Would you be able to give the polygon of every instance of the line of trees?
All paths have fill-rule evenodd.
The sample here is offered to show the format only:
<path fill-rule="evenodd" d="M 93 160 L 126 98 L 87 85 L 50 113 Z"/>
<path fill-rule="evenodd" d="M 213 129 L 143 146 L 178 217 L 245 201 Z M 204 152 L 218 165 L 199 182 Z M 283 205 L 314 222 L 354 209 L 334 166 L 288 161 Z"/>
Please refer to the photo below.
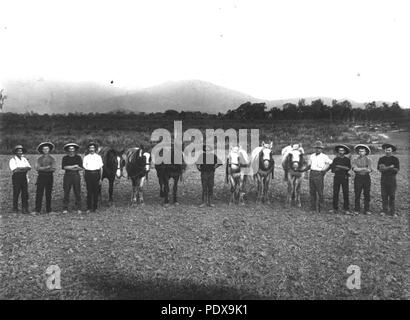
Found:
<path fill-rule="evenodd" d="M 353 108 L 349 100 L 338 101 L 333 99 L 331 106 L 326 105 L 321 99 L 313 100 L 310 104 L 306 104 L 305 99 L 300 99 L 297 104 L 291 103 L 285 103 L 282 108 L 274 107 L 267 111 L 266 103 L 254 103 L 248 102 L 243 104 L 234 110 L 228 110 L 224 117 L 231 119 L 245 120 L 262 119 L 268 118 L 271 119 L 289 120 L 310 119 L 337 121 L 377 121 L 389 119 L 399 119 L 409 113 L 401 108 L 397 101 L 390 105 L 384 102 L 379 106 L 374 102 L 366 103 L 363 108 Z"/>
<path fill-rule="evenodd" d="M 324 120 L 332 122 L 354 122 L 377 121 L 399 121 L 410 118 L 410 109 L 403 109 L 397 101 L 391 104 L 385 103 L 379 105 L 375 102 L 366 103 L 363 108 L 353 108 L 351 103 L 347 100 L 339 101 L 333 99 L 331 107 L 327 105 L 320 99 L 314 100 L 308 105 L 304 99 L 300 99 L 297 104 L 291 103 L 285 103 L 282 108 L 274 107 L 268 110 L 265 103 L 258 103 L 246 102 L 235 109 L 229 110 L 225 113 L 211 114 L 199 112 L 168 110 L 164 112 L 148 113 L 141 112 L 137 113 L 122 110 L 106 113 L 84 113 L 78 112 L 66 114 L 37 114 L 32 112 L 23 114 L 9 113 L 2 113 L 0 117 L 2 130 L 9 128 L 24 127 L 28 124 L 30 128 L 41 129 L 45 126 L 51 131 L 62 127 L 85 128 L 92 130 L 101 130 L 105 127 L 110 128 L 115 127 L 116 121 L 121 121 L 124 125 L 139 122 L 156 124 L 156 121 L 179 120 L 189 120 L 198 121 L 203 120 L 206 125 L 206 120 L 237 120 L 241 121 L 254 120 L 266 121 L 283 120 Z"/>

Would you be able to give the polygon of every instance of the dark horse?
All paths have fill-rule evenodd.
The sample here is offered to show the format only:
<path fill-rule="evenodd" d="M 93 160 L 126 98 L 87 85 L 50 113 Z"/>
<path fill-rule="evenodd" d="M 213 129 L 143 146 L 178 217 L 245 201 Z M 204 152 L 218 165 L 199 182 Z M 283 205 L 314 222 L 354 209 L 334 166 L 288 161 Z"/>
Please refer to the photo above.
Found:
<path fill-rule="evenodd" d="M 132 184 L 131 205 L 134 203 L 140 204 L 144 204 L 143 191 L 144 182 L 148 177 L 148 173 L 150 169 L 151 159 L 151 155 L 141 146 L 139 147 L 131 148 L 127 150 L 125 154 L 126 162 L 125 166 L 129 180 L 131 178 Z"/>
<path fill-rule="evenodd" d="M 163 149 L 164 153 L 170 153 L 170 163 L 164 163 L 164 161 L 155 164 L 156 171 L 160 186 L 160 197 L 164 197 L 164 205 L 168 206 L 169 202 L 169 192 L 170 190 L 169 185 L 169 181 L 172 177 L 173 181 L 173 203 L 178 206 L 177 195 L 178 181 L 182 181 L 183 172 L 185 171 L 186 165 L 182 154 L 182 163 L 180 164 L 175 163 L 174 158 L 174 147 L 167 149 Z M 166 160 L 165 154 L 164 155 L 163 155 Z"/>
<path fill-rule="evenodd" d="M 293 198 L 295 201 L 297 206 L 301 208 L 300 194 L 301 180 L 302 182 L 303 175 L 307 168 L 308 164 L 303 154 L 298 150 L 291 150 L 286 157 L 283 163 L 283 168 L 288 174 L 287 185 L 288 183 L 287 194 L 287 204 L 290 208 Z"/>
<path fill-rule="evenodd" d="M 113 202 L 113 187 L 115 178 L 120 179 L 123 175 L 123 170 L 125 163 L 123 156 L 124 150 L 118 151 L 112 148 L 108 147 L 102 147 L 97 153 L 102 157 L 103 163 L 103 171 L 101 179 L 102 182 L 106 178 L 109 182 L 109 203 L 112 204 Z M 99 190 L 99 197 L 100 201 L 102 200 L 101 193 L 101 184 Z"/>

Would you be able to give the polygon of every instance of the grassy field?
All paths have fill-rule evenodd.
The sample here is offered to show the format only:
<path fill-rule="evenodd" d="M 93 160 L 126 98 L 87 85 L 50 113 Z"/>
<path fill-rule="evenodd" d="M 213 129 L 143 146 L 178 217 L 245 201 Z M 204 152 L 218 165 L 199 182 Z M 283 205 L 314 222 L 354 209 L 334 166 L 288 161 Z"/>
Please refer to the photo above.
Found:
<path fill-rule="evenodd" d="M 151 170 L 145 190 L 146 205 L 129 207 L 130 182 L 125 179 L 116 182 L 113 207 L 107 207 L 107 182 L 104 183 L 103 206 L 98 213 L 86 215 L 31 216 L 10 214 L 11 204 L 11 179 L 7 164 L 7 156 L 0 156 L 1 213 L 0 272 L 0 298 L 5 299 L 280 299 L 410 299 L 408 276 L 410 269 L 408 258 L 409 235 L 407 214 L 410 208 L 408 197 L 409 185 L 409 154 L 399 154 L 402 168 L 398 176 L 397 206 L 400 214 L 399 218 L 360 215 L 355 217 L 339 215 L 309 213 L 308 182 L 304 179 L 302 189 L 302 209 L 285 207 L 286 187 L 283 181 L 283 171 L 278 166 L 271 188 L 273 204 L 256 206 L 256 189 L 254 183 L 248 186 L 245 206 L 228 206 L 229 189 L 224 183 L 224 169 L 219 167 L 216 174 L 216 208 L 199 208 L 201 187 L 199 173 L 190 166 L 179 189 L 180 206 L 162 207 L 159 195 L 159 188 L 155 170 Z M 47 290 L 45 270 L 51 265 L 58 265 L 61 270 L 61 290 Z M 381 212 L 380 175 L 376 171 L 372 175 L 371 210 L 375 213 Z M 351 290 L 346 287 L 348 265 L 357 265 L 362 269 L 361 290 Z M 60 212 L 62 208 L 62 171 L 55 175 L 55 186 L 53 194 L 53 209 Z M 330 210 L 332 174 L 326 175 L 325 202 Z M 30 172 L 30 209 L 34 207 L 35 175 Z M 353 181 L 350 185 L 350 198 L 353 203 Z M 28 155 L 32 164 L 37 156 Z M 83 180 L 83 203 L 85 203 L 85 188 Z"/>

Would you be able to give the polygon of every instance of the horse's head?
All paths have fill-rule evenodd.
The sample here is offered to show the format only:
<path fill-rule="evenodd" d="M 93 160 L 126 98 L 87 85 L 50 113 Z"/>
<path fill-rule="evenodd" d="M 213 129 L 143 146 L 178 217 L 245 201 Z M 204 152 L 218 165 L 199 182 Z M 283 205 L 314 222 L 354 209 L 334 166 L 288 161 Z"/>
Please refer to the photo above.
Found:
<path fill-rule="evenodd" d="M 300 169 L 303 165 L 304 161 L 303 154 L 298 150 L 293 150 L 291 151 L 290 151 L 287 157 L 287 159 L 288 167 L 294 170 Z"/>
<path fill-rule="evenodd" d="M 146 175 L 150 169 L 151 165 L 151 155 L 145 148 L 140 147 L 129 148 L 125 155 L 126 159 L 126 169 L 129 177 L 140 177 Z"/>
<path fill-rule="evenodd" d="M 123 177 L 123 170 L 125 166 L 125 149 L 123 149 L 119 151 L 114 152 L 116 153 L 115 157 L 116 161 L 115 160 L 116 172 L 116 178 L 120 179 L 119 178 Z"/>
<path fill-rule="evenodd" d="M 125 165 L 125 162 L 123 154 L 124 154 L 124 149 L 120 151 L 118 151 L 110 147 L 101 147 L 103 148 L 99 148 L 98 153 L 102 157 L 104 165 L 104 170 L 108 176 L 112 177 L 121 178 L 123 175 L 123 169 Z"/>
<path fill-rule="evenodd" d="M 234 168 L 238 168 L 242 166 L 247 166 L 249 163 L 249 159 L 247 153 L 238 145 L 232 147 L 229 153 L 228 157 L 230 165 Z"/>
<path fill-rule="evenodd" d="M 150 169 L 151 159 L 151 154 L 148 152 L 141 149 L 141 156 L 143 159 L 145 163 L 145 170 L 147 173 Z"/>
<path fill-rule="evenodd" d="M 262 142 L 262 145 L 261 143 L 262 148 L 259 154 L 259 166 L 264 169 L 269 169 L 271 166 L 273 162 L 273 153 L 272 149 L 273 147 L 273 143 L 272 141 L 269 143 Z"/>

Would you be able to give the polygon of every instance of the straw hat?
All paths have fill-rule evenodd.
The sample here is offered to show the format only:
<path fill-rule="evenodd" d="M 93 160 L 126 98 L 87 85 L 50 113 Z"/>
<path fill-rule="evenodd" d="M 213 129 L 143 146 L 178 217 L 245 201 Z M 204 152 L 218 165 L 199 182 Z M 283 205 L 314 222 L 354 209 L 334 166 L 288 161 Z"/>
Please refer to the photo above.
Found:
<path fill-rule="evenodd" d="M 78 144 L 74 143 L 68 143 L 64 145 L 63 149 L 66 151 L 68 151 L 68 148 L 72 146 L 73 147 L 77 150 L 80 148 Z"/>
<path fill-rule="evenodd" d="M 354 148 L 357 153 L 358 153 L 359 149 L 365 149 L 366 151 L 366 155 L 369 155 L 371 151 L 369 147 L 367 145 L 361 144 L 359 144 L 354 147 Z"/>
<path fill-rule="evenodd" d="M 53 143 L 49 142 L 43 142 L 39 144 L 37 148 L 37 151 L 41 153 L 42 153 L 42 148 L 46 146 L 48 146 L 50 149 L 51 152 L 54 148 L 55 147 Z"/>

